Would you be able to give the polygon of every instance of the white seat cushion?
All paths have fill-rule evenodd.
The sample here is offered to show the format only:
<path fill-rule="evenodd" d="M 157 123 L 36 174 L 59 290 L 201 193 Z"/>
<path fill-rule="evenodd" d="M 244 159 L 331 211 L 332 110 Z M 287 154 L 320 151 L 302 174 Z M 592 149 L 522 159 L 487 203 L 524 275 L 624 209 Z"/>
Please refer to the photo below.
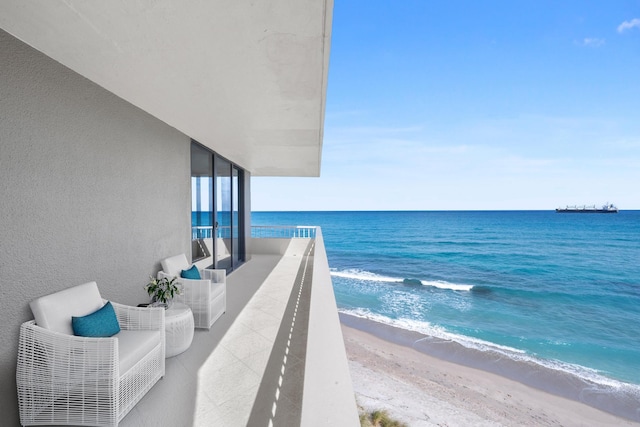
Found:
<path fill-rule="evenodd" d="M 122 330 L 113 337 L 118 338 L 119 356 L 119 363 L 120 377 L 130 369 L 139 361 L 144 357 L 148 355 L 153 348 L 161 342 L 161 335 L 160 331 L 146 331 L 148 330 L 138 331 Z"/>
<path fill-rule="evenodd" d="M 90 282 L 41 297 L 30 302 L 30 306 L 34 316 L 37 325 L 46 329 L 70 335 L 73 335 L 73 331 L 71 321 L 72 316 L 84 316 L 92 313 L 101 308 L 104 304 L 99 292 L 96 282 Z"/>

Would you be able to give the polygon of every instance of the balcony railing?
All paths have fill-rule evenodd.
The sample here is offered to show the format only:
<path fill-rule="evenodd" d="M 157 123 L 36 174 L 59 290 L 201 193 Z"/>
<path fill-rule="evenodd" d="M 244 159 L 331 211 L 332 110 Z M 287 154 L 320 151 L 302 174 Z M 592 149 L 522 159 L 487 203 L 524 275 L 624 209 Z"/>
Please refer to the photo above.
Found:
<path fill-rule="evenodd" d="M 286 239 L 297 238 L 316 238 L 316 226 L 251 226 L 251 238 L 282 238 Z M 214 230 L 212 226 L 196 226 L 192 228 L 192 240 L 201 239 L 213 238 Z M 215 231 L 215 238 L 231 238 L 231 227 L 227 226 L 219 226 Z"/>
<path fill-rule="evenodd" d="M 298 238 L 309 238 L 316 239 L 316 226 L 251 226 L 251 238 L 281 238 L 285 239 Z"/>
<path fill-rule="evenodd" d="M 209 226 L 194 226 L 196 227 L 192 227 L 192 240 L 210 238 L 212 238 L 213 232 L 213 227 Z"/>
<path fill-rule="evenodd" d="M 212 238 L 214 233 L 214 228 L 210 226 L 196 226 L 192 228 L 192 240 L 201 239 Z M 232 226 L 218 226 L 215 230 L 215 237 L 218 238 L 227 239 L 232 237 Z M 237 237 L 237 227 L 234 227 L 233 230 Z"/>

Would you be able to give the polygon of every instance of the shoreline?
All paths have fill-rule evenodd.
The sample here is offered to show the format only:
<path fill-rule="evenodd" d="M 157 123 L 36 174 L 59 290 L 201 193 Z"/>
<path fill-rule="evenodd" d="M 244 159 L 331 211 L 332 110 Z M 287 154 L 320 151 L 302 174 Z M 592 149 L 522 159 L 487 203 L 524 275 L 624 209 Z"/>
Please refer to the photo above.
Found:
<path fill-rule="evenodd" d="M 355 391 L 360 404 L 368 410 L 387 409 L 391 415 L 414 426 L 451 425 L 615 425 L 640 426 L 640 401 L 629 396 L 613 396 L 611 392 L 568 373 L 546 369 L 534 364 L 511 360 L 498 354 L 466 348 L 457 343 L 433 338 L 420 333 L 401 329 L 371 320 L 340 313 L 340 318 Z"/>

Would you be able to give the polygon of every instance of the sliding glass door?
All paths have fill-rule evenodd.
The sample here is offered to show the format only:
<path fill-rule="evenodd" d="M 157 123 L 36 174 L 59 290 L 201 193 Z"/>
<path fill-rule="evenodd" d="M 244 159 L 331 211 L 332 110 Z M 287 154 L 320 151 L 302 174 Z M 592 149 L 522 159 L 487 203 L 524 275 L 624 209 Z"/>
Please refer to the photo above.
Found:
<path fill-rule="evenodd" d="M 211 257 L 212 268 L 224 269 L 230 272 L 245 260 L 244 206 L 242 202 L 244 197 L 243 188 L 244 171 L 227 160 L 217 155 L 201 145 L 194 142 L 191 149 L 192 175 L 192 256 L 193 262 L 201 259 Z"/>

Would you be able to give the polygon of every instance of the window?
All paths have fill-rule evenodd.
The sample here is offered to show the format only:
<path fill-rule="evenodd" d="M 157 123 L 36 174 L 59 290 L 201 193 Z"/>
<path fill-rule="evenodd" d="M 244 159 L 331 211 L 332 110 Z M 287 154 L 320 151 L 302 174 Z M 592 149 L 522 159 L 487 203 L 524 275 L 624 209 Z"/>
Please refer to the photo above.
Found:
<path fill-rule="evenodd" d="M 242 200 L 244 200 L 244 170 L 197 143 L 193 141 L 191 153 L 192 207 L 192 257 L 194 261 L 212 256 L 212 267 L 231 271 L 241 264 L 246 259 L 245 248 L 244 218 L 246 213 Z"/>

